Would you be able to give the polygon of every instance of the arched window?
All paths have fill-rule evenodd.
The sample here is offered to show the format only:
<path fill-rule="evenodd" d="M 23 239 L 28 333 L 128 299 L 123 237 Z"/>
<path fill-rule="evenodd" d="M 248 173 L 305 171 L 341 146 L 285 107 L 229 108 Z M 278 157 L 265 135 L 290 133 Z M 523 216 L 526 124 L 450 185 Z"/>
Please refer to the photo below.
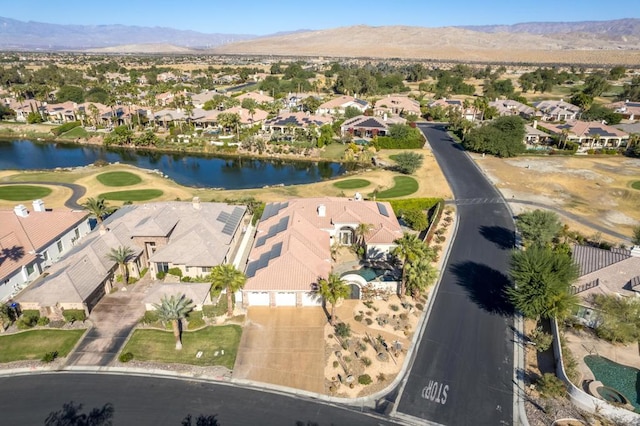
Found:
<path fill-rule="evenodd" d="M 354 235 L 354 231 L 351 227 L 345 226 L 340 228 L 338 236 L 338 240 L 341 245 L 351 245 L 353 244 L 355 240 Z"/>

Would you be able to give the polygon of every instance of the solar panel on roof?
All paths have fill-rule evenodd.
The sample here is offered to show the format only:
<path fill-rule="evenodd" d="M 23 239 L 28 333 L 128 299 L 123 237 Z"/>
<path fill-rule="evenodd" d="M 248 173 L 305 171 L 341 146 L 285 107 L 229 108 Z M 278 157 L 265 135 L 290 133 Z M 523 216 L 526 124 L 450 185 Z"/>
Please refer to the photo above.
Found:
<path fill-rule="evenodd" d="M 270 203 L 266 205 L 263 214 L 260 221 L 264 221 L 278 214 L 281 209 L 288 207 L 288 202 L 279 203 L 277 202 L 275 203 Z"/>
<path fill-rule="evenodd" d="M 381 214 L 386 217 L 389 217 L 389 214 L 385 205 L 379 202 L 376 203 L 380 214 Z"/>
<path fill-rule="evenodd" d="M 636 287 L 640 286 L 640 276 L 635 276 L 637 277 L 633 277 L 630 281 L 630 284 L 631 288 L 635 290 Z"/>
<path fill-rule="evenodd" d="M 225 223 L 227 222 L 230 216 L 228 212 L 223 211 L 221 212 L 220 212 L 216 220 Z"/>
<path fill-rule="evenodd" d="M 228 235 L 233 235 L 233 233 L 237 228 L 241 219 L 242 219 L 244 213 L 243 209 L 239 207 L 235 207 L 231 214 L 226 218 L 225 225 L 222 230 L 222 233 Z"/>

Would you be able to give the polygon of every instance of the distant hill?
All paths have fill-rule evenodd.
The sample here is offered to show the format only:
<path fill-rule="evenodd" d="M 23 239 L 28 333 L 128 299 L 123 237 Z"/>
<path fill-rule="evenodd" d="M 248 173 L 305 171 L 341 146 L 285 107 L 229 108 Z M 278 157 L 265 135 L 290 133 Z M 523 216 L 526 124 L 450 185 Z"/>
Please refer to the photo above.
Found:
<path fill-rule="evenodd" d="M 84 49 L 83 52 L 91 53 L 110 54 L 117 54 L 119 53 L 126 54 L 145 53 L 150 54 L 162 53 L 169 54 L 187 54 L 202 53 L 202 51 L 186 47 L 169 44 L 151 43 L 147 44 L 131 44 L 97 48 Z"/>
<path fill-rule="evenodd" d="M 524 33 L 544 35 L 556 34 L 579 33 L 584 33 L 602 35 L 612 38 L 627 36 L 640 36 L 640 19 L 628 18 L 630 19 L 624 19 L 604 21 L 559 22 L 538 22 L 520 23 L 512 25 L 461 26 L 460 28 L 481 32 L 490 33 Z"/>

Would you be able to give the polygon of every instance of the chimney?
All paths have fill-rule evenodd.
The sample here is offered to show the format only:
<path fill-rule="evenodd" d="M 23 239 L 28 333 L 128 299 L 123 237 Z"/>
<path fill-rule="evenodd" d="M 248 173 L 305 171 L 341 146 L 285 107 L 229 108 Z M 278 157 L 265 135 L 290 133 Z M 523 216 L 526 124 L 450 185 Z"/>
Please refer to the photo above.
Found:
<path fill-rule="evenodd" d="M 40 199 L 36 199 L 38 200 L 34 200 L 32 204 L 33 206 L 33 210 L 36 212 L 44 212 L 46 211 L 44 202 Z"/>
<path fill-rule="evenodd" d="M 14 213 L 19 217 L 28 217 L 29 214 L 27 208 L 22 204 L 21 204 L 14 207 Z"/>
<path fill-rule="evenodd" d="M 318 217 L 325 217 L 326 215 L 326 206 L 322 204 L 319 204 L 317 208 Z"/>
<path fill-rule="evenodd" d="M 387 113 L 383 114 L 383 121 L 385 121 L 386 123 L 387 119 L 387 114 L 385 114 Z"/>
<path fill-rule="evenodd" d="M 535 129 L 537 129 L 538 121 L 536 120 L 533 121 L 533 126 L 531 126 Z"/>
<path fill-rule="evenodd" d="M 200 198 L 196 196 L 194 198 L 193 196 L 192 202 L 193 208 L 196 210 L 200 210 Z"/>

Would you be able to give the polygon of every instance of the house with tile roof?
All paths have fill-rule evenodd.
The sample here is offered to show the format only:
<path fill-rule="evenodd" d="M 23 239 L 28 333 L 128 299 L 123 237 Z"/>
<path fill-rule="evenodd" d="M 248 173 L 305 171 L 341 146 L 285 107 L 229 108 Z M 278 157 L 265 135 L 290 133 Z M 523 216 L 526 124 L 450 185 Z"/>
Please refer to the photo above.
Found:
<path fill-rule="evenodd" d="M 579 279 L 571 286 L 571 291 L 579 297 L 580 301 L 576 316 L 581 322 L 590 327 L 596 327 L 601 319 L 592 304 L 593 295 L 616 295 L 620 297 L 640 297 L 640 247 L 636 246 L 631 249 L 620 249 L 616 248 L 609 250 L 588 246 L 576 245 L 572 252 L 572 258 L 579 267 Z"/>
<path fill-rule="evenodd" d="M 635 102 L 627 100 L 613 103 L 606 105 L 607 108 L 611 108 L 617 113 L 622 114 L 623 118 L 631 121 L 635 121 L 640 119 L 640 102 Z"/>
<path fill-rule="evenodd" d="M 0 301 L 4 301 L 12 297 L 60 259 L 63 255 L 71 250 L 86 235 L 91 231 L 87 212 L 83 211 L 61 210 L 46 210 L 43 200 L 34 200 L 31 212 L 23 205 L 18 205 L 12 210 L 0 210 Z"/>
<path fill-rule="evenodd" d="M 371 224 L 371 229 L 365 236 L 366 256 L 371 259 L 383 258 L 397 245 L 393 242 L 402 236 L 401 228 L 389 202 L 363 201 L 357 197 L 353 199 L 330 197 L 320 198 L 301 198 L 267 204 L 257 227 L 254 243 L 249 254 L 246 266 L 247 283 L 239 295 L 244 306 L 319 306 L 323 302 L 316 294 L 318 279 L 327 277 L 332 270 L 331 248 L 333 244 L 350 246 L 356 242 L 356 228 L 361 224 Z"/>
<path fill-rule="evenodd" d="M 389 117 L 385 115 L 381 117 L 377 116 L 368 116 L 360 115 L 346 120 L 341 126 L 341 131 L 342 137 L 348 133 L 354 136 L 368 138 L 372 138 L 376 136 L 383 136 L 387 135 L 390 126 L 394 124 L 405 124 L 406 120 L 398 116 L 393 117 Z"/>
<path fill-rule="evenodd" d="M 245 99 L 251 99 L 255 101 L 259 104 L 264 103 L 270 103 L 274 101 L 274 98 L 268 95 L 264 94 L 262 90 L 258 92 L 249 92 L 239 95 L 236 99 L 241 102 Z"/>
<path fill-rule="evenodd" d="M 213 267 L 230 261 L 236 250 L 246 214 L 246 207 L 219 203 L 201 203 L 197 197 L 191 202 L 163 202 L 124 206 L 105 220 L 100 228 L 88 235 L 82 245 L 76 247 L 62 260 L 51 267 L 43 277 L 18 295 L 16 299 L 24 309 L 39 309 L 44 316 L 58 317 L 63 309 L 83 309 L 89 313 L 105 293 L 111 290 L 119 266 L 107 257 L 111 249 L 123 246 L 131 248 L 135 253 L 127 266 L 132 276 L 137 277 L 142 269 L 147 268 L 154 280 L 160 272 L 165 273 L 174 268 L 178 268 L 184 276 L 195 278 L 208 275 Z"/>
<path fill-rule="evenodd" d="M 578 152 L 584 152 L 591 149 L 595 150 L 602 149 L 627 147 L 629 140 L 629 135 L 621 130 L 597 121 L 588 122 L 577 120 L 569 120 L 563 123 L 555 123 L 541 122 L 536 125 L 547 130 L 552 134 L 561 137 L 566 137 L 566 141 L 578 144 Z"/>
<path fill-rule="evenodd" d="M 478 120 L 482 118 L 482 112 L 474 107 L 465 107 L 463 100 L 442 98 L 433 101 L 428 104 L 428 108 L 439 107 L 445 110 L 452 108 L 453 110 L 461 112 L 463 118 L 470 121 L 474 121 Z"/>
<path fill-rule="evenodd" d="M 576 120 L 581 112 L 581 108 L 577 106 L 564 101 L 563 99 L 558 100 L 545 100 L 532 103 L 533 107 L 537 110 L 536 115 L 544 121 L 559 121 Z"/>
<path fill-rule="evenodd" d="M 316 126 L 318 128 L 326 124 L 331 124 L 333 120 L 332 116 L 314 115 L 303 112 L 283 112 L 275 117 L 264 122 L 262 127 L 264 131 L 271 133 L 278 132 L 285 134 L 292 134 L 301 130 L 307 131 L 311 126 Z"/>
<path fill-rule="evenodd" d="M 499 116 L 508 116 L 517 115 L 527 120 L 533 118 L 535 115 L 535 109 L 529 106 L 514 100 L 508 99 L 496 99 L 488 103 L 489 106 L 495 108 Z"/>
<path fill-rule="evenodd" d="M 344 114 L 346 108 L 351 107 L 356 108 L 362 112 L 370 108 L 370 104 L 366 101 L 352 96 L 343 95 L 321 104 L 316 113 L 320 115 L 325 114 Z"/>
<path fill-rule="evenodd" d="M 388 116 L 396 115 L 397 116 L 409 114 L 413 114 L 419 116 L 421 115 L 420 103 L 418 101 L 407 96 L 393 95 L 386 95 L 388 96 L 375 102 L 374 107 L 374 115 L 382 116 L 386 114 Z"/>

